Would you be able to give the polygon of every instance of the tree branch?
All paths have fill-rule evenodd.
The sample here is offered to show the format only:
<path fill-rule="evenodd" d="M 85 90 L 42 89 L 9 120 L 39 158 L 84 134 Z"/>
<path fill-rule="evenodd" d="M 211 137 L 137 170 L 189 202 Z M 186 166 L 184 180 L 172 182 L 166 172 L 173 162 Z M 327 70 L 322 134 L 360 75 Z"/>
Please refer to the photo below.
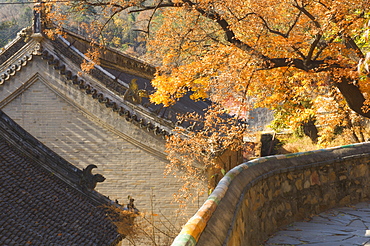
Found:
<path fill-rule="evenodd" d="M 312 61 L 311 61 L 314 51 L 319 43 L 322 37 L 322 34 L 320 33 L 318 34 L 317 34 L 314 40 L 310 46 L 310 48 L 305 60 L 305 62 L 308 66 Z"/>
<path fill-rule="evenodd" d="M 216 12 L 212 11 L 213 12 L 208 12 L 206 11 L 189 0 L 183 0 L 183 3 L 188 5 L 200 13 L 201 15 L 214 21 L 219 25 L 224 32 L 226 37 L 226 40 L 230 43 L 234 45 L 238 48 L 244 51 L 250 52 L 255 56 L 263 60 L 264 61 L 270 60 L 269 58 L 256 50 L 251 46 L 239 40 L 231 29 L 229 23 L 221 16 Z"/>
<path fill-rule="evenodd" d="M 99 36 L 101 36 L 103 41 L 102 41 L 105 46 L 105 44 L 103 32 L 104 29 L 108 24 L 114 17 L 116 15 L 125 9 L 122 7 L 118 7 L 119 9 L 114 12 L 103 25 L 100 30 Z"/>
<path fill-rule="evenodd" d="M 334 67 L 338 67 L 338 64 L 334 64 L 331 66 L 324 66 L 327 64 L 325 60 L 320 60 L 311 62 L 310 65 L 307 65 L 304 60 L 300 59 L 280 58 L 273 58 L 268 61 L 269 63 L 266 67 L 266 69 L 269 69 L 281 67 L 294 67 L 302 70 L 307 71 L 315 69 L 315 71 L 319 72 L 320 71 L 326 71 Z"/>
<path fill-rule="evenodd" d="M 306 59 L 305 55 L 296 47 L 294 46 L 292 46 L 292 48 L 304 61 Z"/>
<path fill-rule="evenodd" d="M 256 17 L 259 17 L 263 23 L 263 24 L 267 29 L 270 32 L 274 34 L 276 34 L 283 37 L 283 38 L 287 38 L 286 34 L 282 33 L 282 32 L 271 29 L 268 24 L 266 20 L 261 16 L 257 14 L 254 14 L 258 16 Z"/>
<path fill-rule="evenodd" d="M 293 23 L 290 27 L 286 34 L 286 35 L 288 38 L 290 33 L 296 25 L 300 17 L 302 12 L 298 12 L 298 16 L 297 14 L 295 21 Z"/>
<path fill-rule="evenodd" d="M 309 66 L 311 62 L 314 51 L 317 47 L 322 37 L 321 31 L 317 34 L 316 34 L 315 38 L 311 45 L 306 57 L 305 60 L 306 65 Z M 316 28 L 321 29 L 321 25 L 320 24 L 312 14 L 308 12 L 305 8 L 305 6 L 300 7 L 296 1 L 296 4 L 291 5 L 296 8 L 302 13 L 304 14 L 312 21 Z"/>
<path fill-rule="evenodd" d="M 306 15 L 313 23 L 314 24 L 316 28 L 321 28 L 321 25 L 320 24 L 312 14 L 308 12 L 305 8 L 307 5 L 303 6 L 302 7 L 297 4 L 293 4 L 292 6 L 296 8 Z"/>
<path fill-rule="evenodd" d="M 97 2 L 90 2 L 86 0 L 81 0 L 76 3 L 76 4 L 81 5 L 81 2 L 87 5 L 97 7 L 109 6 L 118 8 L 122 10 L 127 9 L 131 7 L 133 7 L 132 6 L 128 4 L 126 5 L 121 5 L 116 3 L 108 2 L 99 1 Z"/>
<path fill-rule="evenodd" d="M 140 8 L 132 10 L 129 11 L 129 13 L 143 12 L 144 11 L 156 9 L 160 8 L 173 7 L 182 7 L 182 5 L 180 4 L 175 4 L 171 2 L 165 3 L 161 3 L 163 2 L 162 0 L 159 4 L 148 6 L 140 6 Z"/>
<path fill-rule="evenodd" d="M 355 42 L 349 35 L 345 34 L 344 36 L 343 34 L 346 43 L 346 47 L 347 46 L 355 51 L 355 52 L 358 57 L 358 59 L 365 58 L 365 55 L 364 54 Z"/>
<path fill-rule="evenodd" d="M 150 24 L 154 16 L 154 15 L 158 9 L 161 4 L 162 4 L 163 0 L 160 0 L 160 1 L 156 6 L 154 9 L 154 10 L 150 17 L 148 21 L 147 28 L 147 35 L 149 38 L 150 32 Z"/>
<path fill-rule="evenodd" d="M 344 34 L 346 30 L 350 25 L 351 25 L 357 20 L 363 17 L 364 16 L 364 12 L 362 12 L 356 16 L 353 20 L 347 23 L 334 35 L 333 36 L 329 41 L 327 41 L 325 45 L 324 45 L 317 51 L 315 56 L 313 60 L 317 59 L 324 50 L 327 46 L 328 48 L 328 44 L 333 42 L 336 38 Z M 362 53 L 361 51 L 360 54 Z"/>

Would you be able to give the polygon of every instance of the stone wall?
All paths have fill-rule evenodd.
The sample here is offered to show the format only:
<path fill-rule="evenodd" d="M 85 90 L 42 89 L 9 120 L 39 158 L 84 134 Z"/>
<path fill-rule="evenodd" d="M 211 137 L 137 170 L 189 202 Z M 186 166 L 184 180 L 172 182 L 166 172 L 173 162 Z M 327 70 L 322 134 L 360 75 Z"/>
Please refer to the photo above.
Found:
<path fill-rule="evenodd" d="M 293 222 L 298 221 L 334 207 L 352 204 L 369 199 L 370 193 L 370 142 L 323 150 L 261 158 L 240 165 L 229 172 L 220 182 L 215 190 L 197 213 L 190 219 L 172 245 L 234 245 L 259 245 L 280 228 Z"/>

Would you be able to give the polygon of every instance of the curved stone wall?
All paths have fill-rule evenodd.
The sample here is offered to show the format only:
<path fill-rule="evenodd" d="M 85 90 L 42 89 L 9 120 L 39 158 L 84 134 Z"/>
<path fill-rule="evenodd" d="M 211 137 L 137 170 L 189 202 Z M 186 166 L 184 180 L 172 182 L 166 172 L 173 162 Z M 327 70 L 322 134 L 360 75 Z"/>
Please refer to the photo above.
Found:
<path fill-rule="evenodd" d="M 278 230 L 279 228 L 337 206 L 353 204 L 369 199 L 370 194 L 369 179 L 370 169 L 370 143 L 361 143 L 328 149 L 285 155 L 272 156 L 261 158 L 244 163 L 236 167 L 226 174 L 204 204 L 193 217 L 189 220 L 175 240 L 172 246 L 188 245 L 230 245 L 234 246 L 241 245 L 260 245 L 270 235 Z"/>

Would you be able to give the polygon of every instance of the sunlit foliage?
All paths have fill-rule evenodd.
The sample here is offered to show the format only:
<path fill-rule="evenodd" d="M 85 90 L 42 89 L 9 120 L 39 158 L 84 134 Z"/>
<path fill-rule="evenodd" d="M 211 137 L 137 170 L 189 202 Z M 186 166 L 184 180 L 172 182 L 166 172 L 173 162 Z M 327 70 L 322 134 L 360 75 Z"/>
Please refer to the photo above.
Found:
<path fill-rule="evenodd" d="M 95 17 L 90 26 L 94 35 L 98 34 L 120 13 L 147 13 L 145 23 L 140 26 L 140 30 L 144 33 L 148 43 L 147 59 L 159 65 L 153 84 L 156 90 L 151 96 L 152 102 L 170 105 L 189 93 L 194 100 L 211 99 L 217 107 L 211 110 L 203 117 L 191 115 L 192 121 L 202 121 L 203 128 L 193 131 L 182 129 L 169 139 L 168 152 L 173 167 L 178 167 L 194 178 L 201 173 L 191 161 L 207 163 L 213 151 L 213 146 L 219 144 L 224 148 L 235 148 L 240 145 L 242 132 L 247 130 L 239 120 L 251 107 L 266 107 L 275 111 L 276 115 L 273 125 L 277 129 L 290 128 L 295 129 L 309 122 L 315 122 L 319 125 L 323 126 L 319 141 L 324 142 L 333 134 L 334 129 L 343 128 L 351 129 L 356 121 L 349 108 L 369 119 L 370 89 L 368 78 L 370 55 L 365 55 L 368 49 L 369 13 L 370 2 L 366 0 L 197 0 L 121 0 L 103 1 L 86 0 L 67 3 L 71 10 L 81 13 L 93 8 L 95 12 Z M 227 127 L 218 124 L 218 118 L 227 113 L 235 117 Z M 65 12 L 55 11 L 53 19 L 65 21 Z M 100 42 L 104 43 L 105 39 L 101 36 Z M 219 168 L 216 164 L 212 168 Z"/>

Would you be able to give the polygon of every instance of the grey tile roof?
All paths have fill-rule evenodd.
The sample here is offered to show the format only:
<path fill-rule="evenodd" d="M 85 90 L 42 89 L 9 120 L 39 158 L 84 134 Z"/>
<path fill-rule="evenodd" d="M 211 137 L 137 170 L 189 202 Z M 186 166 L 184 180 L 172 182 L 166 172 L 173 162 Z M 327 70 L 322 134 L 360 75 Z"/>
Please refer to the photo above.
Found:
<path fill-rule="evenodd" d="M 129 55 L 108 47 L 105 47 L 105 51 L 108 55 L 103 55 L 100 66 L 106 71 L 113 75 L 117 79 L 129 84 L 132 79 L 136 79 L 139 89 L 143 89 L 151 93 L 155 91 L 151 84 L 150 80 L 154 77 L 155 67 L 143 61 L 137 59 Z M 211 105 L 211 101 L 207 100 L 203 101 L 195 101 L 190 99 L 190 91 L 182 98 L 175 103 L 175 104 L 168 107 L 163 107 L 163 105 L 157 105 L 150 102 L 147 98 L 143 98 L 141 105 L 148 109 L 148 110 L 157 114 L 157 116 L 171 121 L 176 124 L 177 119 L 176 115 L 194 112 L 203 115 L 205 110 Z M 76 47 L 80 52 L 85 53 L 91 45 L 90 41 L 83 37 L 65 29 L 66 37 L 70 44 Z M 106 86 L 114 90 L 119 94 L 123 94 L 124 92 L 119 90 L 117 86 L 106 84 Z M 72 50 L 63 50 L 63 54 L 70 53 Z M 74 57 L 73 60 L 79 64 L 78 58 Z M 93 76 L 95 71 L 90 71 Z M 107 79 L 105 79 L 103 83 L 107 83 Z M 59 50 L 63 48 L 58 45 Z M 113 84 L 118 84 L 115 80 Z M 52 42 L 56 44 L 57 40 Z"/>
<path fill-rule="evenodd" d="M 108 218 L 103 204 L 108 200 L 100 199 L 94 190 L 91 194 L 93 198 L 86 192 L 79 190 L 77 185 L 73 185 L 73 182 L 68 182 L 57 173 L 47 169 L 39 163 L 49 159 L 36 149 L 38 160 L 36 161 L 27 154 L 32 147 L 32 139 L 27 136 L 23 145 L 28 145 L 29 149 L 23 152 L 19 144 L 19 138 L 12 138 L 12 134 L 17 136 L 20 132 L 12 132 L 14 122 L 9 119 L 5 114 L 0 111 L 0 227 L 0 245 L 61 245 L 65 246 L 80 245 L 114 245 L 123 238 L 117 231 L 115 226 Z M 69 170 L 68 166 L 63 170 Z"/>

